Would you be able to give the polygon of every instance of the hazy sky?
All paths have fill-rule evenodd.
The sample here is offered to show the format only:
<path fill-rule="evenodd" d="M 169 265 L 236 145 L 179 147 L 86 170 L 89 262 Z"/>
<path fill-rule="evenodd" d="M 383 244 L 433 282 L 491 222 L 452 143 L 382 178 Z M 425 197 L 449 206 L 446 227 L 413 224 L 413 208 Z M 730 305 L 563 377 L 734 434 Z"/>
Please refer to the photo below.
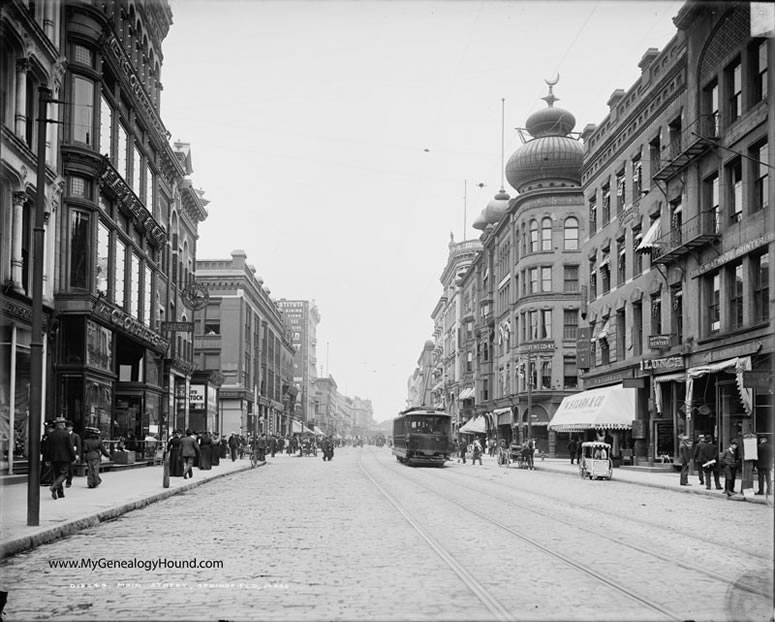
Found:
<path fill-rule="evenodd" d="M 672 21 L 683 2 L 586 1 L 542 2 L 464 0 L 396 2 L 172 0 L 173 24 L 164 46 L 162 117 L 173 139 L 191 143 L 195 186 L 204 189 L 210 215 L 200 228 L 199 259 L 228 258 L 233 249 L 244 249 L 274 298 L 315 300 L 323 317 L 318 328 L 318 371 L 335 379 L 341 392 L 373 400 L 376 421 L 392 418 L 405 404 L 408 381 L 426 340 L 432 338 L 431 313 L 442 292 L 439 279 L 447 259 L 450 231 L 457 241 L 479 237 L 471 225 L 501 185 L 501 99 L 505 99 L 505 160 L 521 144 L 516 131 L 531 113 L 545 106 L 546 82 L 558 73 L 557 105 L 575 114 L 577 131 L 606 117 L 608 96 L 617 88 L 628 89 L 639 75 L 638 62 L 648 47 L 663 48 L 675 33 Z"/>

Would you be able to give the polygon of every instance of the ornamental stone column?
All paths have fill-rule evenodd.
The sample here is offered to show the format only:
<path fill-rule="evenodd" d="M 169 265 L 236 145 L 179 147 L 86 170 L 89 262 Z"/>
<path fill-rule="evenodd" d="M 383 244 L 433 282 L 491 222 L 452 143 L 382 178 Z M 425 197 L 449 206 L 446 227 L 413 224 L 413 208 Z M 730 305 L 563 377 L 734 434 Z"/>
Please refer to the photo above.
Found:
<path fill-rule="evenodd" d="M 19 58 L 16 62 L 16 99 L 15 122 L 15 132 L 18 137 L 26 141 L 26 116 L 27 74 L 29 67 L 29 60 L 26 58 Z"/>
<path fill-rule="evenodd" d="M 13 289 L 18 293 L 24 293 L 23 284 L 23 278 L 22 239 L 24 206 L 28 195 L 24 192 L 18 191 L 13 193 L 12 201 L 13 205 L 11 226 L 12 236 L 11 275 L 13 283 Z"/>

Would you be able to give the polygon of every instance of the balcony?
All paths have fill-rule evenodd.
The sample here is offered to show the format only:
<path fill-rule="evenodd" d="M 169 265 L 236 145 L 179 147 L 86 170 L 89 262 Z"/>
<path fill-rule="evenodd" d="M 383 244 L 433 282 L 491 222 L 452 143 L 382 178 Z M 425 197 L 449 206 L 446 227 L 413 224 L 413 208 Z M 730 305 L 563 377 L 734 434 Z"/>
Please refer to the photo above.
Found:
<path fill-rule="evenodd" d="M 661 158 L 655 161 L 656 172 L 651 177 L 656 181 L 667 181 L 671 179 L 688 166 L 691 162 L 716 146 L 718 135 L 719 119 L 718 115 L 702 115 L 696 121 L 686 128 L 667 145 Z"/>
<path fill-rule="evenodd" d="M 719 228 L 716 214 L 712 212 L 704 212 L 684 222 L 678 228 L 674 227 L 667 233 L 655 239 L 652 251 L 652 263 L 670 264 L 694 249 L 713 243 L 720 238 Z"/>

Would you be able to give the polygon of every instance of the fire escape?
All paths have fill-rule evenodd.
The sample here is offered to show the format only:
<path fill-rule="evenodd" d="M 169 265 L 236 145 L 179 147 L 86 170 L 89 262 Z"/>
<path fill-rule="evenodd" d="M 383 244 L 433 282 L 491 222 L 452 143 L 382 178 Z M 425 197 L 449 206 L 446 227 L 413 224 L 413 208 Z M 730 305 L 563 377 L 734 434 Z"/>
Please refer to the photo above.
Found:
<path fill-rule="evenodd" d="M 702 115 L 690 126 L 675 134 L 667 148 L 667 157 L 661 160 L 653 179 L 666 185 L 671 180 L 680 176 L 681 184 L 687 168 L 705 154 L 717 147 L 719 120 L 718 114 Z M 666 265 L 672 263 L 694 250 L 717 241 L 720 237 L 719 224 L 719 213 L 710 211 L 702 211 L 701 201 L 697 201 L 698 213 L 684 221 L 674 218 L 668 225 L 668 232 L 655 239 L 652 249 L 652 262 Z"/>

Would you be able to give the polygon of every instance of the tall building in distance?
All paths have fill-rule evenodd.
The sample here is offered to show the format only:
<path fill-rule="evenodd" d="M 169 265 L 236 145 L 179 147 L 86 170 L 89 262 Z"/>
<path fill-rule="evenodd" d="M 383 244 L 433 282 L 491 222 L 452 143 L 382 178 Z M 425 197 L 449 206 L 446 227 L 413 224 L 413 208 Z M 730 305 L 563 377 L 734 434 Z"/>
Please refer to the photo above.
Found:
<path fill-rule="evenodd" d="M 292 380 L 294 350 L 291 340 L 291 330 L 282 311 L 270 297 L 271 292 L 253 266 L 247 263 L 247 255 L 244 250 L 233 250 L 230 259 L 197 260 L 197 280 L 208 292 L 207 305 L 197 314 L 195 325 L 197 366 L 204 372 L 219 374 L 222 378 L 218 399 L 218 424 L 215 430 L 226 435 L 235 432 L 244 434 L 271 433 L 288 434 L 296 396 Z"/>
<path fill-rule="evenodd" d="M 283 312 L 288 320 L 291 333 L 291 341 L 295 351 L 293 361 L 293 383 L 296 389 L 296 405 L 294 411 L 294 417 L 306 425 L 310 420 L 314 419 L 313 388 L 317 375 L 317 327 L 321 319 L 320 313 L 314 301 L 300 300 L 289 300 L 282 298 L 277 301 L 278 308 Z"/>

